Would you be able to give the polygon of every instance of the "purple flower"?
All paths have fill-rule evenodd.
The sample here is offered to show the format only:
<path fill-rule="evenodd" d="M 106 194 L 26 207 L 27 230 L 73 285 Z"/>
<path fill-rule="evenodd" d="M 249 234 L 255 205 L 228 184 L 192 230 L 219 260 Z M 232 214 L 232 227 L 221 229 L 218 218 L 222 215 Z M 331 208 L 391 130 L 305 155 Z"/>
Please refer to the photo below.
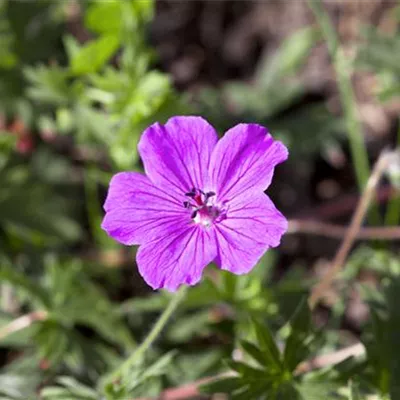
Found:
<path fill-rule="evenodd" d="M 137 255 L 137 262 L 140 274 L 153 289 L 164 288 L 174 292 L 181 284 L 193 285 L 199 282 L 204 268 L 213 261 L 222 269 L 238 274 L 248 273 L 257 263 L 266 250 L 279 245 L 281 237 L 287 229 L 287 221 L 263 192 L 270 185 L 276 165 L 287 159 L 288 151 L 282 143 L 274 140 L 264 127 L 254 124 L 239 124 L 227 131 L 219 141 L 213 127 L 201 117 L 182 116 L 171 118 L 164 126 L 156 122 L 144 131 L 138 146 L 146 175 L 134 172 L 117 173 L 112 179 L 104 207 L 106 214 L 101 227 L 113 238 L 126 245 L 140 245 Z"/>

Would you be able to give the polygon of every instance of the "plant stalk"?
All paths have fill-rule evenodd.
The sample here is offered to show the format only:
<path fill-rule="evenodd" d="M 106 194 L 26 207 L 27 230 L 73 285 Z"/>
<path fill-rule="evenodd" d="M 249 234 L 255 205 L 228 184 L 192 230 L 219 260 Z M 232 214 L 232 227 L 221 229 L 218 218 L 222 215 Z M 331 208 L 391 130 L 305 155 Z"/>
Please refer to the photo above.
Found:
<path fill-rule="evenodd" d="M 168 322 L 170 318 L 184 299 L 185 299 L 188 288 L 187 286 L 181 286 L 161 315 L 145 339 L 135 351 L 116 369 L 112 372 L 106 380 L 106 385 L 118 380 L 124 372 L 128 371 L 137 361 L 141 359 L 144 354 L 158 337 Z"/>

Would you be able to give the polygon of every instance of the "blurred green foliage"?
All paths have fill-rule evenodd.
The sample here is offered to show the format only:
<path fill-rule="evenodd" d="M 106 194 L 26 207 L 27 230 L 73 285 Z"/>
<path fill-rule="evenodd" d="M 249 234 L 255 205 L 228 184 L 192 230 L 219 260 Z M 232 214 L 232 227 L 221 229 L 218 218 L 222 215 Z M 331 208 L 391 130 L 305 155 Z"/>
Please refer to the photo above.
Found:
<path fill-rule="evenodd" d="M 168 76 L 150 68 L 153 54 L 145 42 L 144 27 L 151 17 L 153 10 L 152 1 L 92 1 L 81 5 L 84 9 L 84 26 L 94 37 L 82 44 L 72 35 L 63 35 L 63 42 L 68 65 L 60 66 L 56 61 L 53 65 L 27 66 L 23 71 L 26 79 L 31 86 L 26 93 L 36 107 L 41 107 L 42 113 L 37 122 L 39 129 L 55 131 L 66 134 L 74 132 L 77 143 L 100 146 L 107 149 L 112 160 L 119 169 L 132 168 L 138 160 L 136 145 L 142 130 L 154 120 L 163 120 L 177 110 L 181 111 L 184 106 L 173 91 Z"/>
<path fill-rule="evenodd" d="M 133 252 L 122 250 L 99 229 L 104 188 L 116 170 L 141 170 L 136 145 L 143 128 L 156 121 L 164 122 L 171 115 L 194 113 L 205 115 L 221 132 L 238 121 L 261 122 L 289 145 L 293 162 L 323 152 L 335 142 L 346 139 L 343 121 L 329 111 L 323 101 L 302 102 L 307 93 L 300 76 L 314 47 L 324 40 L 318 26 L 308 26 L 287 37 L 274 54 L 263 57 L 251 82 L 227 82 L 220 88 L 204 88 L 192 102 L 174 89 L 169 75 L 154 68 L 156 57 L 147 40 L 147 27 L 154 14 L 154 2 L 149 0 L 33 1 L 0 0 L 0 356 L 0 400 L 126 400 L 144 396 L 156 396 L 167 387 L 177 387 L 211 376 L 215 378 L 201 387 L 205 393 L 227 393 L 230 399 L 277 399 L 284 400 L 357 399 L 396 400 L 400 397 L 400 355 L 395 351 L 400 332 L 399 298 L 400 280 L 400 259 L 396 248 L 357 247 L 340 276 L 336 301 L 322 324 L 308 308 L 306 299 L 314 280 L 301 267 L 291 268 L 278 280 L 280 257 L 270 250 L 251 274 L 238 277 L 210 267 L 202 283 L 190 289 L 161 336 L 118 379 L 106 384 L 108 378 L 138 347 L 159 314 L 166 309 L 173 295 L 163 292 L 146 294 L 133 276 L 134 259 Z M 387 37 L 372 27 L 366 27 L 352 68 L 373 72 L 378 78 L 377 101 L 387 101 L 400 95 L 398 51 L 400 36 Z M 301 370 L 302 364 L 353 342 L 340 330 L 350 296 L 355 293 L 367 305 L 371 318 L 360 327 L 360 338 L 367 353 L 319 369 Z M 374 285 L 358 279 L 363 273 L 374 276 Z"/>
<path fill-rule="evenodd" d="M 376 94 L 379 99 L 384 102 L 399 96 L 400 90 L 400 85 L 399 78 L 400 74 L 399 67 L 399 61 L 400 40 L 398 36 L 394 36 L 381 33 L 374 27 L 367 26 L 362 30 L 363 42 L 358 53 L 357 62 L 360 67 L 377 73 L 378 84 Z"/>
<path fill-rule="evenodd" d="M 344 126 L 342 121 L 331 113 L 322 102 L 317 101 L 310 104 L 301 105 L 301 100 L 305 95 L 305 88 L 299 73 L 304 66 L 312 50 L 321 40 L 320 31 L 314 27 L 306 27 L 288 36 L 275 53 L 264 56 L 257 69 L 251 83 L 237 82 L 228 82 L 220 89 L 206 88 L 201 94 L 201 104 L 202 110 L 213 123 L 225 130 L 229 128 L 232 120 L 232 113 L 236 121 L 257 122 L 266 126 L 281 140 L 290 147 L 292 159 L 318 152 L 336 142 L 343 135 Z M 228 104 L 229 110 L 225 109 L 219 104 Z"/>

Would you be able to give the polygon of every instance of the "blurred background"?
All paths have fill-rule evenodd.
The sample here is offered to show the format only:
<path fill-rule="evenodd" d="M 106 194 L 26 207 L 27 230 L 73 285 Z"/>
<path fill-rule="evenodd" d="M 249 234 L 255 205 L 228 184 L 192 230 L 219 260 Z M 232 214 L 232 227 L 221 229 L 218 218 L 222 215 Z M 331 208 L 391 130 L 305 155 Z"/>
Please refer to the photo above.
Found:
<path fill-rule="evenodd" d="M 168 387 L 179 387 L 169 399 L 193 398 L 178 391 L 182 385 L 227 371 L 221 360 L 236 354 L 239 340 L 250 335 L 249 314 L 268 324 L 280 349 L 288 336 L 287 324 L 301 300 L 327 269 L 322 261 L 332 259 L 340 243 L 339 239 L 300 232 L 286 235 L 280 248 L 269 252 L 249 276 L 234 277 L 209 266 L 203 283 L 191 290 L 165 331 L 145 356 L 113 384 L 103 385 L 105 379 L 140 343 L 170 299 L 169 293 L 153 293 L 136 271 L 135 249 L 119 246 L 101 230 L 102 206 L 111 176 L 121 170 L 142 170 L 136 147 L 142 131 L 154 121 L 164 122 L 172 115 L 194 114 L 204 116 L 221 133 L 239 122 L 258 122 L 289 147 L 290 159 L 278 168 L 268 194 L 291 221 L 332 222 L 347 226 L 372 167 L 383 148 L 396 148 L 399 139 L 400 83 L 400 6 L 395 0 L 282 1 L 274 0 L 153 1 L 147 0 L 0 0 L 0 398 L 16 400 L 118 399 L 123 400 L 157 395 Z M 400 295 L 393 288 L 399 285 L 400 263 L 397 243 L 374 240 L 356 245 L 340 278 L 340 282 L 310 317 L 310 326 L 299 328 L 296 346 L 305 345 L 296 365 L 314 355 L 362 340 L 369 356 L 348 371 L 322 377 L 330 386 L 314 394 L 300 378 L 292 377 L 304 399 L 321 399 L 322 393 L 333 398 L 361 399 L 346 396 L 348 378 L 360 383 L 360 393 L 382 396 L 374 399 L 400 399 L 397 387 L 400 356 L 389 352 L 400 332 L 400 317 L 393 311 Z M 378 187 L 376 204 L 367 221 L 372 226 L 394 226 L 399 225 L 400 201 L 397 170 Z M 310 328 L 324 330 L 324 341 L 303 344 Z M 278 399 L 300 399 L 290 391 Z M 240 398 L 252 400 L 260 397 L 249 392 Z M 371 325 L 371 304 L 377 308 Z"/>

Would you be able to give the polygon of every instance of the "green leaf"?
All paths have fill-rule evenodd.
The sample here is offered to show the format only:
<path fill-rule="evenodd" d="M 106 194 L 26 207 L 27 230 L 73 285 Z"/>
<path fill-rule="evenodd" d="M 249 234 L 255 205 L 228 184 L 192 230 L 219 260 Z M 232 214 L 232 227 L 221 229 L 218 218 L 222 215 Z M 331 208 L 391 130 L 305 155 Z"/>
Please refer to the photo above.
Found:
<path fill-rule="evenodd" d="M 294 79 L 287 79 L 293 77 L 306 60 L 311 50 L 320 36 L 318 29 L 311 27 L 307 27 L 296 32 L 286 39 L 274 55 L 269 54 L 261 60 L 252 86 L 239 82 L 228 83 L 224 85 L 223 90 L 224 97 L 228 97 L 230 102 L 234 104 L 237 113 L 247 116 L 252 115 L 259 119 L 264 118 L 269 118 L 283 110 L 299 98 L 304 92 L 302 85 Z"/>
<path fill-rule="evenodd" d="M 191 382 L 197 380 L 214 372 L 218 368 L 220 367 L 221 361 L 224 355 L 223 350 L 215 346 L 213 348 L 207 349 L 202 348 L 195 352 L 183 353 L 178 354 L 172 368 L 168 373 L 168 377 L 173 385 L 180 385 L 187 382 Z"/>
<path fill-rule="evenodd" d="M 24 348 L 30 346 L 32 337 L 37 331 L 37 325 L 33 324 L 30 326 L 12 333 L 0 339 L 0 345 L 3 347 L 20 348 Z M 8 315 L 0 311 L 0 331 L 8 324 L 15 320 L 15 316 Z"/>
<path fill-rule="evenodd" d="M 82 47 L 76 53 L 71 60 L 71 72 L 75 75 L 82 75 L 96 72 L 105 65 L 105 63 L 109 60 L 119 47 L 120 42 L 118 36 L 112 35 L 107 35 L 92 41 L 86 44 Z"/>
<path fill-rule="evenodd" d="M 80 46 L 79 42 L 74 36 L 70 35 L 65 35 L 63 38 L 64 45 L 68 59 L 72 59 L 79 51 L 80 50 Z"/>
<path fill-rule="evenodd" d="M 164 355 L 155 362 L 148 367 L 146 369 L 143 373 L 143 378 L 148 378 L 165 374 L 167 367 L 171 364 L 177 353 L 177 351 L 176 350 L 172 350 Z"/>
<path fill-rule="evenodd" d="M 8 373 L 6 374 L 0 374 L 0 394 L 7 396 L 13 399 L 23 400 L 27 399 L 31 399 L 35 398 L 35 389 L 38 382 L 37 377 L 33 376 L 28 376 Z"/>
<path fill-rule="evenodd" d="M 398 75 L 400 71 L 400 40 L 398 36 L 394 35 L 393 36 L 381 34 L 377 29 L 370 27 L 363 29 L 362 33 L 365 39 L 364 44 L 360 49 L 358 53 L 357 61 L 359 65 L 379 70 L 384 69 L 390 70 Z"/>
<path fill-rule="evenodd" d="M 121 30 L 123 21 L 121 2 L 118 0 L 110 0 L 106 1 L 95 1 L 89 6 L 85 14 L 85 26 L 90 30 L 98 34 L 119 34 Z"/>
<path fill-rule="evenodd" d="M 349 391 L 350 391 L 348 400 L 363 400 L 359 391 L 357 387 L 353 382 L 349 382 Z"/>
<path fill-rule="evenodd" d="M 39 352 L 41 358 L 47 361 L 50 366 L 53 367 L 59 364 L 63 360 L 66 353 L 68 351 L 72 332 L 65 329 L 53 320 L 49 320 L 42 323 L 35 336 L 35 343 L 37 344 Z"/>
<path fill-rule="evenodd" d="M 279 78 L 294 74 L 295 74 L 307 59 L 311 50 L 315 45 L 315 44 L 321 37 L 319 29 L 312 27 L 306 27 L 295 32 L 282 43 L 274 57 L 266 57 L 262 62 L 256 77 L 257 83 L 265 90 L 269 90 L 278 83 Z"/>
<path fill-rule="evenodd" d="M 111 120 L 110 115 L 101 110 L 89 106 L 79 102 L 74 105 L 72 113 L 77 131 L 78 141 L 85 144 L 91 144 L 100 143 L 107 146 L 112 140 L 112 135 L 116 135 L 112 128 L 114 126 Z"/>
<path fill-rule="evenodd" d="M 182 310 L 190 310 L 214 305 L 222 299 L 218 290 L 215 286 L 209 279 L 205 279 L 202 283 L 194 287 L 189 291 L 184 301 L 180 306 Z M 146 297 L 136 297 L 121 303 L 119 311 L 121 315 L 136 314 L 160 311 L 164 309 L 170 300 L 170 295 L 164 292 L 159 292 Z"/>
<path fill-rule="evenodd" d="M 322 400 L 320 399 L 332 400 L 340 398 L 335 393 L 339 387 L 337 383 L 329 381 L 328 379 L 319 379 L 316 377 L 304 381 L 296 385 L 296 389 L 301 396 L 301 400 Z"/>
<path fill-rule="evenodd" d="M 266 388 L 265 383 L 259 383 L 255 385 L 255 384 L 242 387 L 242 388 L 231 395 L 230 399 L 235 400 L 261 399 L 264 399 L 269 393 L 268 388 Z M 262 397 L 259 397 L 263 395 L 266 395 Z"/>
<path fill-rule="evenodd" d="M 6 230 L 25 241 L 39 242 L 46 239 L 46 245 L 53 244 L 58 241 L 75 241 L 80 238 L 82 232 L 80 226 L 69 214 L 73 203 L 71 197 L 67 194 L 62 195 L 54 191 L 54 188 L 44 184 L 28 174 L 26 169 L 15 168 L 5 170 L 0 178 L 2 185 L 2 191 L 0 197 L 0 222 Z"/>
<path fill-rule="evenodd" d="M 287 340 L 283 356 L 284 362 L 289 371 L 293 371 L 299 363 L 305 359 L 310 354 L 309 346 L 310 342 L 313 338 L 311 315 L 306 299 L 303 299 L 302 303 L 298 307 L 290 322 L 291 332 Z"/>
<path fill-rule="evenodd" d="M 281 358 L 281 354 L 269 329 L 266 325 L 261 325 L 257 320 L 253 319 L 252 324 L 255 330 L 256 335 L 259 346 L 263 354 L 263 357 L 265 360 L 266 365 L 274 365 L 279 371 L 282 367 Z"/>
<path fill-rule="evenodd" d="M 269 367 L 268 363 L 270 360 L 269 358 L 265 356 L 263 352 L 252 343 L 249 342 L 245 340 L 241 340 L 240 343 L 241 346 L 247 354 L 251 356 L 261 367 L 267 368 Z M 274 365 L 271 366 L 274 367 Z"/>
<path fill-rule="evenodd" d="M 180 316 L 179 324 L 171 325 L 168 330 L 167 337 L 171 340 L 177 342 L 188 342 L 190 338 L 205 336 L 209 330 L 207 327 L 210 321 L 209 310 L 203 310 L 201 311 L 192 313 L 186 316 Z"/>
<path fill-rule="evenodd" d="M 50 304 L 50 301 L 45 291 L 37 285 L 24 274 L 20 272 L 15 268 L 11 267 L 10 263 L 4 258 L 0 258 L 0 281 L 7 282 L 12 286 L 17 289 L 22 291 L 29 296 L 31 302 L 36 302 L 40 304 L 45 308 L 48 308 Z"/>
<path fill-rule="evenodd" d="M 255 380 L 267 378 L 265 371 L 261 370 L 262 369 L 252 367 L 242 362 L 233 360 L 225 360 L 226 364 L 234 371 L 250 380 Z"/>
<path fill-rule="evenodd" d="M 72 378 L 66 377 L 62 377 L 57 379 L 62 385 L 64 380 L 69 383 L 63 387 L 56 387 L 54 386 L 43 388 L 40 393 L 41 399 L 46 400 L 100 400 L 101 396 L 99 395 L 93 390 L 81 384 Z M 72 386 L 73 383 L 76 386 Z"/>
<path fill-rule="evenodd" d="M 298 391 L 296 386 L 291 382 L 285 382 L 279 386 L 276 392 L 276 399 L 289 400 L 303 400 L 303 399 L 299 391 Z"/>
<path fill-rule="evenodd" d="M 133 338 L 105 294 L 99 287 L 89 280 L 87 275 L 84 273 L 82 264 L 78 261 L 73 260 L 68 263 L 62 264 L 56 262 L 50 259 L 46 266 L 48 276 L 51 277 L 52 308 L 53 314 L 58 320 L 67 324 L 80 324 L 94 329 L 98 334 L 111 342 L 121 345 L 124 348 L 133 349 L 135 345 Z"/>
<path fill-rule="evenodd" d="M 400 394 L 400 389 L 399 378 L 400 380 L 399 353 L 392 350 L 397 346 L 398 339 L 400 332 L 400 312 L 399 308 L 400 278 L 396 268 L 389 280 L 383 282 L 383 302 L 375 303 L 371 303 L 371 323 L 368 330 L 364 331 L 363 339 L 367 352 L 367 360 L 368 368 L 366 371 L 369 381 L 382 393 L 389 394 L 392 399 L 398 398 Z"/>
<path fill-rule="evenodd" d="M 152 364 L 147 366 L 143 363 L 143 359 L 139 359 L 134 366 L 132 366 L 129 370 L 125 371 L 120 381 L 110 385 L 105 388 L 107 393 L 114 394 L 120 392 L 122 396 L 121 400 L 132 397 L 132 396 L 142 392 L 142 389 L 147 387 L 147 385 L 154 385 L 171 368 L 171 364 L 176 354 L 176 351 L 170 351 Z M 115 396 L 118 400 L 121 397 Z"/>
<path fill-rule="evenodd" d="M 94 390 L 84 385 L 71 377 L 65 376 L 57 378 L 57 382 L 61 385 L 66 389 L 67 389 L 70 394 L 75 396 L 80 399 L 85 400 L 97 400 L 99 397 L 98 393 Z M 42 395 L 43 397 L 43 392 Z"/>
<path fill-rule="evenodd" d="M 236 300 L 236 293 L 237 285 L 239 277 L 226 271 L 221 271 L 222 289 L 224 296 L 227 300 L 232 302 Z"/>
<path fill-rule="evenodd" d="M 241 379 L 237 377 L 226 377 L 209 382 L 201 385 L 199 388 L 201 392 L 206 394 L 223 393 L 231 393 L 243 387 L 243 383 Z"/>
<path fill-rule="evenodd" d="M 30 98 L 36 101 L 53 106 L 66 104 L 71 98 L 72 100 L 73 91 L 68 81 L 68 71 L 64 68 L 57 66 L 51 66 L 49 67 L 42 65 L 34 67 L 25 67 L 23 71 L 26 78 L 30 84 L 27 90 L 27 93 Z"/>
<path fill-rule="evenodd" d="M 390 395 L 392 399 L 400 398 L 400 354 L 396 351 L 392 350 L 397 346 L 400 335 L 400 309 L 399 304 L 400 282 L 400 277 L 396 275 L 391 281 L 386 294 L 388 305 L 389 317 L 387 327 L 387 334 L 389 341 L 387 344 L 388 353 L 390 356 L 390 362 L 389 366 L 390 370 Z"/>

